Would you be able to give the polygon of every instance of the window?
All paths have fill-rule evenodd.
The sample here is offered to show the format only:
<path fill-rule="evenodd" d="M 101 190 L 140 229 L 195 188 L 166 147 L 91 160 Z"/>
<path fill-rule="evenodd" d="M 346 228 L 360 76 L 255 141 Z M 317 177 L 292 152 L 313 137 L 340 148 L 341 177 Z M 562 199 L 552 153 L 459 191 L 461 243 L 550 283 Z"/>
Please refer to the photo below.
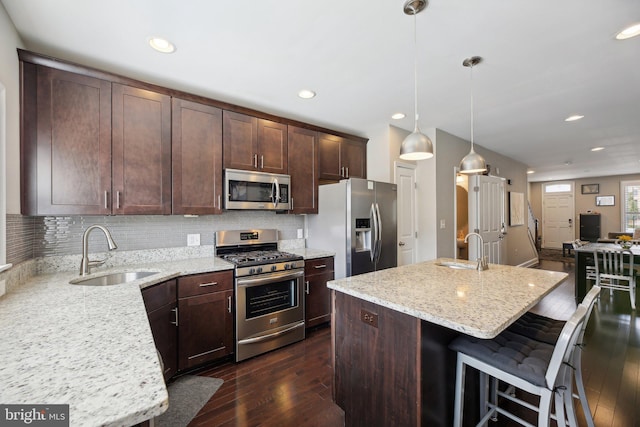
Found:
<path fill-rule="evenodd" d="M 621 181 L 621 210 L 622 216 L 621 221 L 622 227 L 622 231 L 627 232 L 634 232 L 635 229 L 640 228 L 640 181 Z"/>
<path fill-rule="evenodd" d="M 546 184 L 544 187 L 544 192 L 547 193 L 562 193 L 571 192 L 573 191 L 573 187 L 572 183 L 568 182 L 562 182 L 564 183 L 560 183 Z"/>

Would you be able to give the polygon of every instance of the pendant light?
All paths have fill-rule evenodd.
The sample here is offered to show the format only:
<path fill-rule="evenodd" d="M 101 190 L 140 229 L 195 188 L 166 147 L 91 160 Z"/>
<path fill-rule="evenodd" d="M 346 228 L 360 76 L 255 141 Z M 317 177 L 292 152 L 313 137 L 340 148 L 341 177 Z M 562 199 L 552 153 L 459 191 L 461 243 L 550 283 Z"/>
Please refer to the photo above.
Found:
<path fill-rule="evenodd" d="M 482 58 L 478 56 L 473 56 L 475 57 L 468 58 L 463 61 L 463 66 L 470 68 L 471 92 L 471 150 L 462 160 L 460 164 L 460 173 L 465 174 L 477 174 L 486 172 L 487 168 L 485 160 L 482 156 L 474 151 L 474 135 L 473 131 L 474 126 L 473 101 L 473 67 L 481 62 Z"/>
<path fill-rule="evenodd" d="M 400 151 L 400 159 L 407 160 L 421 160 L 433 157 L 433 145 L 430 139 L 420 131 L 418 124 L 419 115 L 418 114 L 418 100 L 417 77 L 417 56 L 416 15 L 427 7 L 427 0 L 407 0 L 404 5 L 404 12 L 405 14 L 414 16 L 414 78 L 415 122 L 414 131 L 403 140 Z"/>

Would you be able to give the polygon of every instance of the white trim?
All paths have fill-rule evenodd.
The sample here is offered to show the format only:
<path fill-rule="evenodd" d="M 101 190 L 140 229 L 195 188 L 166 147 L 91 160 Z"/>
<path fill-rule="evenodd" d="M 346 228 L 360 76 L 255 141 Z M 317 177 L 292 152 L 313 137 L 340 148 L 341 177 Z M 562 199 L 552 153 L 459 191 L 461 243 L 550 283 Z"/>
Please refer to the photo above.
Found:
<path fill-rule="evenodd" d="M 6 159 L 6 88 L 2 82 L 0 82 L 0 266 L 6 263 L 6 182 L 7 178 Z M 9 267 L 3 266 L 5 269 Z"/>
<path fill-rule="evenodd" d="M 620 206 L 620 230 L 624 232 L 626 229 L 625 219 L 626 215 L 626 211 L 625 207 L 626 203 L 625 195 L 625 186 L 635 186 L 640 185 L 640 180 L 627 180 L 625 181 L 620 181 L 620 202 L 619 200 Z"/>

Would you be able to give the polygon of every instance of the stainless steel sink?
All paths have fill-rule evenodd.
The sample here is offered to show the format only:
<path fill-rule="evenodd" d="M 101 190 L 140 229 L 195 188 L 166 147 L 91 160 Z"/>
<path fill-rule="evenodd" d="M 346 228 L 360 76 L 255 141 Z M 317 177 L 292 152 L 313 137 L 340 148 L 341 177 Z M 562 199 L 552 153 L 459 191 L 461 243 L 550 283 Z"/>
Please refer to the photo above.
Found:
<path fill-rule="evenodd" d="M 69 282 L 69 284 L 91 286 L 108 286 L 122 284 L 153 275 L 159 273 L 156 271 L 131 271 L 127 272 L 114 273 L 95 277 L 75 279 Z"/>
<path fill-rule="evenodd" d="M 477 266 L 475 264 L 471 264 L 454 262 L 437 262 L 436 265 L 449 268 L 456 269 L 461 269 L 476 270 Z"/>

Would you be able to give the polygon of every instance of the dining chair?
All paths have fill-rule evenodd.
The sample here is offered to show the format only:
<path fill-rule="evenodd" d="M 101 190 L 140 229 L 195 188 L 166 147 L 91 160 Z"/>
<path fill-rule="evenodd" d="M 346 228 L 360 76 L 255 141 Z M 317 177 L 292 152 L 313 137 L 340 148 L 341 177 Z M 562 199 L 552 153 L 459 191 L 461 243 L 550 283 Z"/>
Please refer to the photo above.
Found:
<path fill-rule="evenodd" d="M 599 295 L 601 288 L 594 285 L 580 304 L 588 308 L 585 320 L 578 336 L 570 365 L 574 368 L 567 373 L 574 373 L 576 393 L 572 391 L 569 395 L 573 398 L 579 399 L 588 427 L 595 426 L 586 395 L 582 373 L 582 351 L 584 347 L 584 336 L 588 322 L 596 300 Z M 531 312 L 527 312 L 510 326 L 507 330 L 554 346 L 558 340 L 566 322 L 544 316 Z M 575 415 L 575 408 L 571 400 L 565 407 L 571 425 L 577 425 L 577 419 Z M 573 378 L 567 377 L 565 383 L 573 389 Z"/>
<path fill-rule="evenodd" d="M 599 249 L 594 252 L 596 273 L 596 285 L 604 289 L 617 290 L 629 292 L 631 306 L 632 310 L 636 310 L 635 298 L 636 277 L 637 273 L 634 268 L 634 254 L 629 250 Z"/>
<path fill-rule="evenodd" d="M 539 397 L 537 406 L 510 395 L 501 396 L 510 401 L 537 412 L 537 426 L 548 427 L 553 416 L 559 426 L 566 426 L 566 419 L 564 411 L 567 400 L 565 393 L 567 386 L 564 382 L 571 375 L 566 372 L 569 367 L 578 337 L 585 320 L 588 309 L 581 303 L 564 326 L 555 345 L 548 344 L 508 331 L 503 332 L 493 339 L 481 339 L 463 335 L 453 340 L 449 347 L 457 353 L 457 359 L 454 414 L 454 427 L 462 426 L 465 374 L 467 366 L 477 369 L 482 377 L 489 377 L 497 390 L 496 381 L 501 381 Z M 481 405 L 481 419 L 477 426 L 483 425 L 498 413 L 502 414 L 523 425 L 532 425 L 520 417 L 499 406 L 499 402 L 494 393 L 485 393 L 481 392 L 482 400 Z M 552 414 L 552 404 L 556 413 Z"/>
<path fill-rule="evenodd" d="M 591 280 L 594 284 L 596 281 L 596 273 L 595 266 L 593 265 L 586 265 L 585 270 L 586 276 L 586 280 Z M 572 244 L 574 251 L 579 248 L 583 246 L 589 242 L 584 242 L 579 239 L 576 239 Z"/>

